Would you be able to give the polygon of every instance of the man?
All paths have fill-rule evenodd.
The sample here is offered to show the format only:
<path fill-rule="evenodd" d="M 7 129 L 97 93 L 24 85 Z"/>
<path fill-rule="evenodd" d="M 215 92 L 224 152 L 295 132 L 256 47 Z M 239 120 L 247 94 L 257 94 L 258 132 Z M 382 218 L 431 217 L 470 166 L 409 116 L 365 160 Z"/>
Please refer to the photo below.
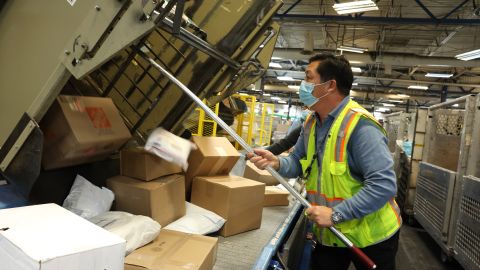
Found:
<path fill-rule="evenodd" d="M 248 155 L 258 168 L 262 169 L 269 165 L 280 172 L 283 176 L 291 178 L 301 175 L 306 179 L 307 196 L 313 207 L 306 210 L 307 217 L 314 222 L 314 233 L 318 242 L 311 260 L 312 269 L 347 269 L 350 263 L 354 263 L 357 269 L 365 268 L 326 227 L 334 226 L 347 236 L 352 242 L 363 250 L 376 264 L 379 269 L 395 269 L 395 257 L 397 252 L 399 231 L 401 224 L 399 210 L 394 200 L 396 192 L 396 182 L 391 155 L 388 148 L 384 130 L 368 111 L 350 99 L 349 93 L 353 80 L 353 75 L 348 61 L 342 56 L 336 56 L 329 54 L 319 54 L 311 58 L 305 72 L 305 78 L 300 87 L 300 100 L 314 112 L 305 122 L 293 152 L 287 157 L 278 157 L 266 150 L 255 149 L 256 156 Z"/>

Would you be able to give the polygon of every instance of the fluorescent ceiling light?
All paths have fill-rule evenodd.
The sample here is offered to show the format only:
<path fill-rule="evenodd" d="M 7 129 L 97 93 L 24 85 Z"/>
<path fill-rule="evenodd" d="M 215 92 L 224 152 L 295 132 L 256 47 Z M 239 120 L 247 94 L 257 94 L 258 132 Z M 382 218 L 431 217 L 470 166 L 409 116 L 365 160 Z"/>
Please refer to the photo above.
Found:
<path fill-rule="evenodd" d="M 361 64 L 364 62 L 360 61 L 355 61 L 349 60 L 349 63 L 352 64 Z"/>
<path fill-rule="evenodd" d="M 475 50 L 460 54 L 459 54 L 454 57 L 460 60 L 466 61 L 478 58 L 480 58 L 480 49 L 476 49 L 478 50 Z"/>
<path fill-rule="evenodd" d="M 409 88 L 407 89 L 413 89 L 424 90 L 428 90 L 428 87 L 427 86 L 415 85 L 411 85 L 407 87 Z"/>
<path fill-rule="evenodd" d="M 297 94 L 299 94 L 298 90 L 296 93 Z"/>
<path fill-rule="evenodd" d="M 395 104 L 383 103 L 381 104 L 385 107 L 395 107 L 396 105 Z"/>
<path fill-rule="evenodd" d="M 381 107 L 375 110 L 377 112 L 386 112 L 391 110 L 388 108 Z"/>
<path fill-rule="evenodd" d="M 270 60 L 279 60 L 284 59 L 280 57 L 276 57 L 274 56 L 270 58 L 272 59 Z"/>
<path fill-rule="evenodd" d="M 291 89 L 298 90 L 300 87 L 301 86 L 293 85 L 288 85 L 288 88 Z"/>
<path fill-rule="evenodd" d="M 267 93 L 263 93 L 263 96 L 271 96 L 271 94 Z"/>
<path fill-rule="evenodd" d="M 363 53 L 367 51 L 368 51 L 368 49 L 355 47 L 341 46 L 337 48 L 337 50 L 344 51 L 352 52 L 357 53 Z"/>
<path fill-rule="evenodd" d="M 278 103 L 282 104 L 286 104 L 287 102 L 283 100 L 279 100 Z"/>
<path fill-rule="evenodd" d="M 411 96 L 404 94 L 397 94 L 398 97 L 404 98 L 408 98 Z"/>
<path fill-rule="evenodd" d="M 274 68 L 282 68 L 282 66 L 278 63 L 270 62 L 269 65 L 269 67 Z"/>
<path fill-rule="evenodd" d="M 426 77 L 439 78 L 449 78 L 453 76 L 453 74 L 449 73 L 451 74 L 437 73 L 428 73 L 424 76 Z"/>
<path fill-rule="evenodd" d="M 279 97 L 273 96 L 275 97 L 271 97 L 271 100 L 281 100 L 281 98 Z"/>
<path fill-rule="evenodd" d="M 295 81 L 292 77 L 288 76 L 277 76 L 278 81 L 279 80 L 286 81 Z"/>
<path fill-rule="evenodd" d="M 362 12 L 367 11 L 378 10 L 378 7 L 373 1 L 369 0 L 365 0 L 361 1 L 356 1 L 344 3 L 338 3 L 333 5 L 333 7 L 338 14 L 346 14 Z"/>
<path fill-rule="evenodd" d="M 358 86 L 358 84 L 359 83 L 356 82 L 352 83 L 352 86 Z"/>
<path fill-rule="evenodd" d="M 403 101 L 401 100 L 387 100 L 388 102 L 399 103 L 403 103 Z"/>
<path fill-rule="evenodd" d="M 455 107 L 459 107 L 459 104 L 454 104 L 451 106 Z"/>
<path fill-rule="evenodd" d="M 357 72 L 358 73 L 362 72 L 361 68 L 357 67 L 353 67 L 351 68 L 352 72 Z"/>

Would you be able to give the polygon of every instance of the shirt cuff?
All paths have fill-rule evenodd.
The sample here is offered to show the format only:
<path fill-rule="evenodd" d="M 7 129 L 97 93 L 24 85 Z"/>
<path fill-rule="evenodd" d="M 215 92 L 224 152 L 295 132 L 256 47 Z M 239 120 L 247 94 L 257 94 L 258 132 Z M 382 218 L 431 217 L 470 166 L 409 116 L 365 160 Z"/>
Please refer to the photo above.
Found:
<path fill-rule="evenodd" d="M 284 175 L 286 174 L 286 171 L 288 167 L 286 163 L 287 163 L 286 157 L 284 157 L 278 156 L 279 162 L 279 169 L 277 170 L 279 174 Z"/>
<path fill-rule="evenodd" d="M 349 207 L 347 203 L 344 200 L 343 202 L 333 207 L 333 211 L 338 212 L 342 215 L 343 219 L 343 221 L 347 221 L 352 219 L 354 218 L 352 212 Z"/>

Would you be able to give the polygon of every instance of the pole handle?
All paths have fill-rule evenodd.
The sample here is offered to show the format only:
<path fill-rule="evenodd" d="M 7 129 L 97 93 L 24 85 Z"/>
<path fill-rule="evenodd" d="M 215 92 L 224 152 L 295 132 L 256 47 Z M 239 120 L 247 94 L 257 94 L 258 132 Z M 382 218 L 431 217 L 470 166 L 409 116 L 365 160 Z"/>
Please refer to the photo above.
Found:
<path fill-rule="evenodd" d="M 377 266 L 376 265 L 361 249 L 355 246 L 352 246 L 348 249 L 350 249 L 352 253 L 356 255 L 356 256 L 362 263 L 364 265 L 369 269 L 376 269 Z"/>

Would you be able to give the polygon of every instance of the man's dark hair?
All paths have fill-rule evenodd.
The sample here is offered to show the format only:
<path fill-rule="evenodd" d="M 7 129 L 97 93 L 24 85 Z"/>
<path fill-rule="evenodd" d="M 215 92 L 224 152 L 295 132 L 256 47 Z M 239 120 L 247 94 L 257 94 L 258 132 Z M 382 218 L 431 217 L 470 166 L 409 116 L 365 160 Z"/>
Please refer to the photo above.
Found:
<path fill-rule="evenodd" d="M 330 53 L 322 53 L 313 56 L 309 59 L 309 63 L 316 61 L 320 61 L 320 62 L 316 70 L 321 77 L 323 81 L 321 82 L 325 82 L 329 80 L 336 80 L 338 90 L 345 96 L 348 96 L 353 82 L 353 73 L 350 64 L 343 55 L 337 56 Z"/>

